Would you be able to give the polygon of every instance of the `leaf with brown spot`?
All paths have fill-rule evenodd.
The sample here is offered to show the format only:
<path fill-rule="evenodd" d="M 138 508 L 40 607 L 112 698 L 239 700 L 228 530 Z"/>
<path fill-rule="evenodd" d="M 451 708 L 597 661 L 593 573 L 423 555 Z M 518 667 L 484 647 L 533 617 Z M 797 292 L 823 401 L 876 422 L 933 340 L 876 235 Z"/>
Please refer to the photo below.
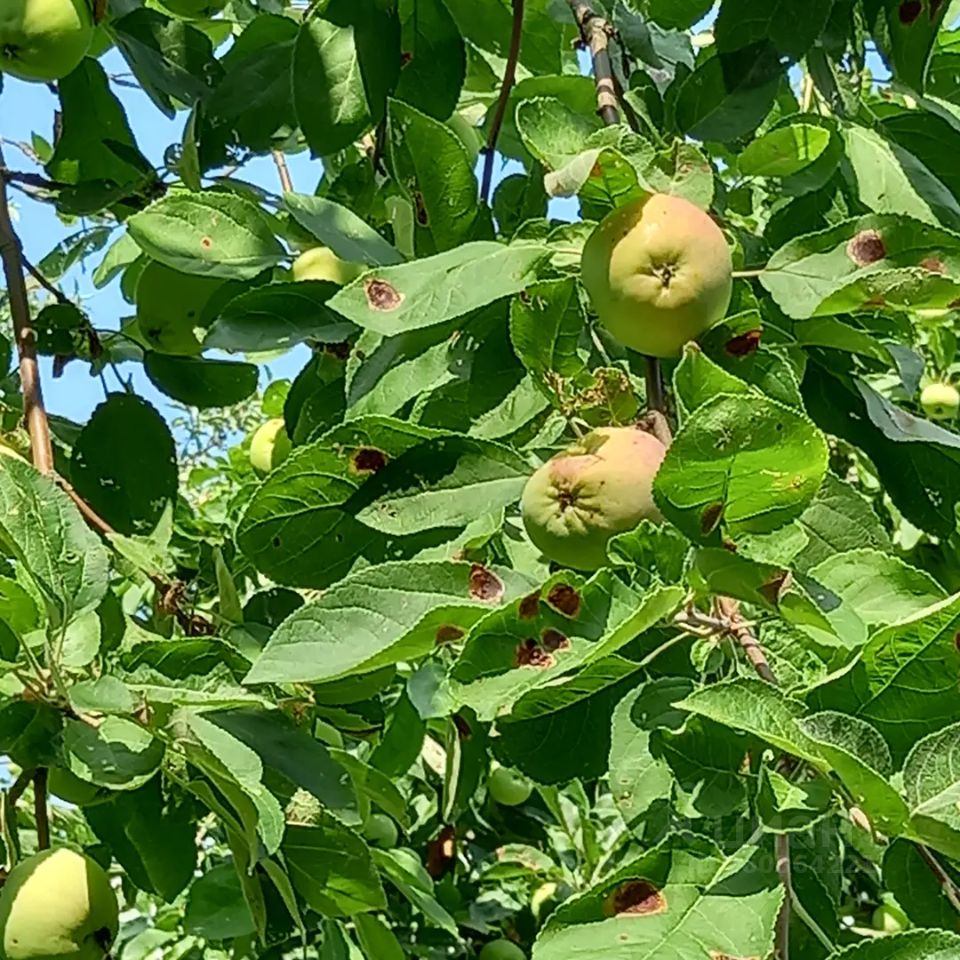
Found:
<path fill-rule="evenodd" d="M 425 228 L 429 226 L 429 216 L 424 201 L 422 193 L 415 191 L 413 195 L 415 210 L 415 216 L 418 224 Z"/>
<path fill-rule="evenodd" d="M 566 650 L 571 647 L 571 643 L 568 637 L 555 629 L 549 628 L 544 630 L 541 636 L 541 642 L 544 649 L 549 652 L 555 652 L 561 650 Z"/>
<path fill-rule="evenodd" d="M 539 590 L 524 597 L 519 604 L 518 614 L 521 619 L 532 619 L 537 616 L 539 609 L 540 593 Z"/>
<path fill-rule="evenodd" d="M 435 636 L 435 644 L 439 646 L 458 641 L 465 636 L 465 632 L 461 627 L 450 624 L 445 624 L 438 627 Z"/>
<path fill-rule="evenodd" d="M 404 300 L 403 294 L 399 293 L 394 286 L 385 280 L 370 277 L 364 284 L 368 304 L 371 309 L 385 312 L 389 312 L 398 309 Z"/>
<path fill-rule="evenodd" d="M 736 357 L 745 357 L 755 352 L 759 347 L 762 337 L 762 331 L 759 329 L 754 329 L 729 339 L 726 343 L 724 349 L 727 354 Z"/>
<path fill-rule="evenodd" d="M 934 273 L 943 274 L 947 271 L 943 260 L 935 256 L 929 256 L 920 261 L 919 266 L 923 269 Z"/>
<path fill-rule="evenodd" d="M 904 0 L 900 4 L 898 10 L 898 16 L 901 23 L 905 25 L 910 25 L 919 17 L 922 11 L 923 7 L 921 0 Z"/>
<path fill-rule="evenodd" d="M 661 891 L 652 883 L 644 879 L 632 879 L 622 883 L 609 893 L 605 901 L 604 909 L 608 916 L 642 916 L 665 912 L 667 908 L 667 902 Z"/>
<path fill-rule="evenodd" d="M 514 663 L 516 667 L 524 667 L 528 666 L 540 669 L 548 668 L 554 664 L 554 658 L 542 649 L 534 638 L 529 638 L 518 645 L 515 654 Z"/>
<path fill-rule="evenodd" d="M 356 450 L 351 459 L 351 467 L 354 473 L 369 474 L 376 473 L 384 467 L 389 459 L 384 452 L 376 448 L 364 447 Z"/>
<path fill-rule="evenodd" d="M 724 507 L 724 503 L 719 501 L 710 504 L 706 507 L 701 515 L 700 526 L 701 531 L 705 536 L 717 528 L 722 518 Z"/>
<path fill-rule="evenodd" d="M 847 254 L 854 263 L 862 267 L 886 258 L 886 246 L 880 233 L 872 228 L 858 232 L 847 244 Z"/>
<path fill-rule="evenodd" d="M 548 605 L 558 612 L 569 618 L 574 619 L 579 616 L 582 600 L 580 592 L 568 584 L 560 583 L 552 587 L 549 592 L 547 598 Z"/>
<path fill-rule="evenodd" d="M 478 600 L 498 602 L 502 599 L 504 592 L 504 584 L 497 575 L 480 564 L 474 564 L 471 568 L 469 580 L 469 590 L 471 597 Z"/>

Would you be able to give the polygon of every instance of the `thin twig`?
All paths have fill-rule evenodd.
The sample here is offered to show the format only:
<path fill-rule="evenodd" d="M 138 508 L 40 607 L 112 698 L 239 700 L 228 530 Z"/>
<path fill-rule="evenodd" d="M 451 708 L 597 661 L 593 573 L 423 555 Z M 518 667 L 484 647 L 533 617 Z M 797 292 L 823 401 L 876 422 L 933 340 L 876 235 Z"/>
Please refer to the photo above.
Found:
<path fill-rule="evenodd" d="M 645 382 L 647 405 L 649 410 L 665 413 L 666 404 L 660 363 L 656 357 L 644 356 L 645 364 Z"/>
<path fill-rule="evenodd" d="M 29 261 L 25 255 L 21 252 L 21 258 L 24 268 L 37 283 L 46 290 L 61 304 L 69 304 L 71 301 Z"/>
<path fill-rule="evenodd" d="M 47 786 L 48 772 L 45 767 L 40 767 L 35 772 L 33 781 L 34 787 L 34 804 L 38 849 L 43 850 L 50 848 L 50 835 Z"/>
<path fill-rule="evenodd" d="M 17 779 L 8 791 L 6 797 L 8 804 L 13 805 L 17 803 L 33 780 L 36 772 L 34 768 L 23 769 Z"/>
<path fill-rule="evenodd" d="M 922 844 L 916 844 L 918 852 L 940 882 L 943 892 L 955 910 L 960 914 L 960 889 L 951 877 L 942 866 L 929 848 Z"/>
<path fill-rule="evenodd" d="M 609 50 L 610 31 L 606 20 L 594 12 L 588 4 L 579 0 L 568 0 L 583 41 L 590 50 L 593 64 L 594 77 L 597 89 L 598 113 L 606 124 L 615 125 L 620 123 L 619 111 L 617 107 L 616 86 Z"/>
<path fill-rule="evenodd" d="M 10 304 L 15 338 L 19 356 L 19 368 L 24 409 L 24 417 L 31 440 L 33 463 L 42 473 L 52 473 L 54 464 L 52 443 L 48 419 L 44 405 L 36 349 L 36 337 L 32 325 L 28 297 L 23 272 L 22 248 L 10 217 L 6 175 L 2 171 L 5 167 L 2 149 L 0 146 L 0 249 Z"/>
<path fill-rule="evenodd" d="M 288 193 L 294 192 L 294 189 L 291 177 L 284 153 L 279 150 L 273 150 L 272 155 L 276 167 L 283 192 Z"/>
<path fill-rule="evenodd" d="M 494 162 L 497 142 L 502 126 L 511 91 L 514 85 L 521 44 L 524 15 L 524 0 L 513 0 L 513 17 L 511 41 L 502 84 L 486 144 L 483 150 L 484 156 L 480 195 L 483 202 L 489 204 Z"/>
<path fill-rule="evenodd" d="M 776 685 L 778 681 L 767 660 L 765 653 L 753 634 L 752 629 L 743 618 L 737 601 L 728 597 L 718 597 L 715 602 L 721 617 L 728 623 L 728 631 L 738 642 L 757 673 L 761 678 L 770 683 Z"/>
<path fill-rule="evenodd" d="M 11 170 L 4 168 L 3 173 L 8 182 L 13 183 L 19 183 L 37 188 L 54 192 L 63 188 L 65 184 L 50 180 L 40 175 L 31 173 Z"/>

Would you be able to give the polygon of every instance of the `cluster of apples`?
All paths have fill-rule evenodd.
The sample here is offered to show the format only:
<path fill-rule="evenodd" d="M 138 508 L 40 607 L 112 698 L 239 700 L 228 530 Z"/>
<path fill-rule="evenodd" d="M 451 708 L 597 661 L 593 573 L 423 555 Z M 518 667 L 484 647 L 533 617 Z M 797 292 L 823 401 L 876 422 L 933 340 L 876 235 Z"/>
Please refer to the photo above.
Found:
<path fill-rule="evenodd" d="M 685 343 L 695 339 L 724 316 L 732 295 L 732 257 L 723 232 L 704 211 L 683 198 L 653 193 L 613 211 L 599 224 L 583 248 L 581 278 L 602 326 L 622 344 L 648 356 L 664 358 L 678 357 Z M 615 535 L 632 529 L 644 518 L 658 523 L 662 519 L 653 497 L 653 480 L 667 452 L 664 442 L 638 426 L 597 428 L 540 467 L 527 482 L 520 505 L 527 535 L 546 558 L 564 566 L 592 572 L 606 563 L 608 541 Z"/>

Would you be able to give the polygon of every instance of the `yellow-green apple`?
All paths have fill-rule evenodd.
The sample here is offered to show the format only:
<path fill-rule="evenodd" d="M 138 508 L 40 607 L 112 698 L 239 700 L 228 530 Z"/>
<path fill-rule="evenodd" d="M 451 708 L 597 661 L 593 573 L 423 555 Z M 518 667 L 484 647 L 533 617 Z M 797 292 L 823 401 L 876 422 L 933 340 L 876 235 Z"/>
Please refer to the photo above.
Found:
<path fill-rule="evenodd" d="M 251 440 L 249 458 L 252 467 L 259 475 L 265 475 L 269 473 L 283 462 L 289 454 L 292 448 L 292 443 L 286 430 L 284 418 L 273 418 L 262 425 L 254 434 Z"/>
<path fill-rule="evenodd" d="M 330 248 L 323 246 L 318 246 L 302 252 L 292 264 L 292 273 L 294 281 L 313 280 L 329 281 L 342 286 L 351 282 L 363 272 L 363 265 L 341 259 Z"/>
<path fill-rule="evenodd" d="M 551 458 L 532 475 L 523 492 L 521 503 L 523 522 L 531 540 L 547 558 L 565 566 L 588 571 L 598 569 L 607 562 L 606 545 L 614 535 L 633 529 L 643 518 L 659 522 L 662 518 L 653 498 L 653 480 L 666 454 L 666 446 L 650 433 L 635 427 L 606 427 L 593 430 L 570 449 Z"/>
<path fill-rule="evenodd" d="M 602 325 L 621 343 L 646 355 L 665 358 L 679 356 L 684 344 L 696 338 L 725 315 L 732 293 L 732 257 L 723 233 L 706 212 L 683 198 L 657 193 L 629 203 L 609 213 L 589 237 L 582 252 L 581 277 Z"/>
<path fill-rule="evenodd" d="M 101 960 L 109 956 L 111 946 L 118 933 L 118 901 L 105 871 L 89 857 L 63 847 L 46 850 L 20 863 L 11 873 L 0 892 L 0 924 L 3 960 Z"/>
<path fill-rule="evenodd" d="M 948 383 L 936 382 L 930 384 L 923 389 L 920 399 L 921 405 L 927 417 L 933 420 L 946 420 L 956 417 L 960 406 L 960 394 L 954 386 Z"/>
<path fill-rule="evenodd" d="M 73 71 L 80 63 L 90 46 L 94 33 L 93 16 L 89 0 L 0 0 L 0 70 L 29 81 L 48 82 L 60 79 Z"/>

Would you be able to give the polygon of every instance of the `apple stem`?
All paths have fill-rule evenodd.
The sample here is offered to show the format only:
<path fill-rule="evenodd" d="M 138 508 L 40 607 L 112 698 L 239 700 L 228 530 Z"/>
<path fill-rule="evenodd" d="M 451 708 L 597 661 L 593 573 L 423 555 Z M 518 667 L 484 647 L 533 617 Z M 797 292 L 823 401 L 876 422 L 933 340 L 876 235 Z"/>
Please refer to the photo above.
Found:
<path fill-rule="evenodd" d="M 48 419 L 44 404 L 36 350 L 36 336 L 32 323 L 25 281 L 21 242 L 13 226 L 9 211 L 8 178 L 2 148 L 0 146 L 0 247 L 19 359 L 19 368 L 24 408 L 24 417 L 30 437 L 33 463 L 40 472 L 47 474 L 52 473 L 54 466 L 52 443 Z"/>
<path fill-rule="evenodd" d="M 502 126 L 510 95 L 515 82 L 516 70 L 520 51 L 524 13 L 524 0 L 512 0 L 513 16 L 511 42 L 501 87 L 485 146 L 482 151 L 484 156 L 480 195 L 483 202 L 489 206 L 496 145 Z"/>
<path fill-rule="evenodd" d="M 659 360 L 655 357 L 645 356 L 645 377 L 647 404 L 649 410 L 654 410 L 662 413 L 666 413 L 666 406 L 663 382 Z"/>

